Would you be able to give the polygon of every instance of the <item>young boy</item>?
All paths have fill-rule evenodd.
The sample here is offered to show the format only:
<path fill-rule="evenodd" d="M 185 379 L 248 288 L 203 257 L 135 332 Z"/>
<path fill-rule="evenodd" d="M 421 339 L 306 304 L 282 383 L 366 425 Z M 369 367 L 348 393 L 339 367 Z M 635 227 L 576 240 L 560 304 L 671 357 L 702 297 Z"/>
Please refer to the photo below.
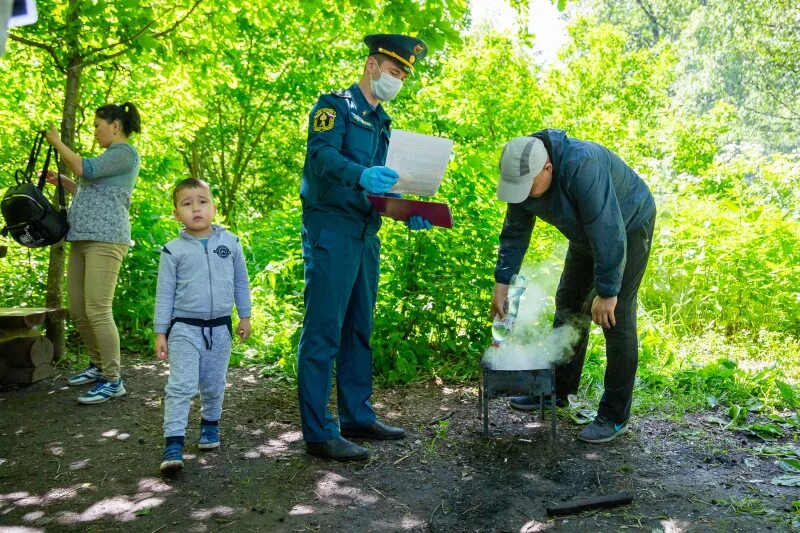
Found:
<path fill-rule="evenodd" d="M 220 444 L 218 423 L 221 413 L 232 339 L 231 313 L 234 302 L 240 319 L 236 332 L 243 341 L 251 332 L 250 316 L 251 306 L 248 278 L 241 245 L 238 238 L 212 223 L 216 211 L 209 185 L 201 180 L 190 178 L 180 182 L 173 191 L 174 215 L 184 226 L 179 236 L 168 243 L 161 251 L 155 308 L 155 354 L 161 359 L 169 359 L 170 373 L 165 391 L 164 431 L 166 442 L 160 469 L 166 471 L 182 468 L 185 431 L 192 400 L 199 388 L 201 397 L 201 425 L 198 446 L 201 450 L 217 448 Z"/>

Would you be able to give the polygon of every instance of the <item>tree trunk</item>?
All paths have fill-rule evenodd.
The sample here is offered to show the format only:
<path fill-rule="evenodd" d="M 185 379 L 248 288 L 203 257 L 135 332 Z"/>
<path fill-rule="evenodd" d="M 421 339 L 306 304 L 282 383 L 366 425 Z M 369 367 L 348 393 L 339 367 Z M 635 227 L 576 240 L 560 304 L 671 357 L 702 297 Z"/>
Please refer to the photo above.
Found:
<path fill-rule="evenodd" d="M 67 68 L 63 111 L 61 129 L 61 139 L 69 147 L 74 150 L 74 146 L 76 122 L 76 112 L 80 94 L 80 84 L 83 65 L 83 58 L 80 54 L 79 43 L 80 24 L 78 23 L 79 9 L 78 0 L 70 0 L 68 9 L 67 26 L 67 42 L 72 55 Z M 62 291 L 66 254 L 65 242 L 51 246 L 48 270 L 46 297 L 46 307 L 63 307 Z M 54 346 L 54 360 L 58 361 L 65 354 L 65 325 L 63 321 L 53 321 L 47 323 L 46 334 Z M 69 171 L 62 160 L 58 171 L 65 174 Z"/>

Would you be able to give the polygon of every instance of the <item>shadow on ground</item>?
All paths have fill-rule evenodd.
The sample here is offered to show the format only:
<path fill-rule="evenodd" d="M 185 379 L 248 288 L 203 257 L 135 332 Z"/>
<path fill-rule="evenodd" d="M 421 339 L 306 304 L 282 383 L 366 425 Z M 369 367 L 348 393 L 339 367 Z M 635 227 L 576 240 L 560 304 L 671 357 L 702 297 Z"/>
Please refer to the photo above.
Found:
<path fill-rule="evenodd" d="M 67 388 L 65 374 L 27 388 L 0 390 L 0 530 L 21 531 L 298 531 L 667 531 L 790 531 L 793 516 L 791 502 L 799 498 L 794 489 L 777 487 L 768 482 L 777 472 L 774 459 L 755 453 L 760 442 L 704 424 L 696 416 L 677 423 L 650 417 L 634 419 L 631 434 L 609 445 L 590 445 L 574 440 L 579 427 L 560 419 L 556 441 L 551 440 L 548 426 L 529 413 L 510 412 L 504 399 L 491 401 L 491 438 L 482 438 L 476 408 L 476 389 L 431 382 L 374 393 L 375 406 L 381 417 L 409 430 L 408 438 L 397 442 L 369 444 L 372 460 L 361 464 L 333 464 L 304 455 L 293 389 L 259 378 L 256 370 L 233 369 L 230 373 L 222 425 L 223 447 L 212 453 L 197 452 L 197 408 L 189 425 L 186 468 L 176 479 L 159 477 L 163 385 L 166 381 L 166 366 L 158 363 L 133 365 L 125 373 L 128 396 L 96 406 L 79 406 L 75 400 L 81 388 Z M 544 507 L 574 499 L 626 492 L 636 497 L 632 506 L 548 520 Z"/>

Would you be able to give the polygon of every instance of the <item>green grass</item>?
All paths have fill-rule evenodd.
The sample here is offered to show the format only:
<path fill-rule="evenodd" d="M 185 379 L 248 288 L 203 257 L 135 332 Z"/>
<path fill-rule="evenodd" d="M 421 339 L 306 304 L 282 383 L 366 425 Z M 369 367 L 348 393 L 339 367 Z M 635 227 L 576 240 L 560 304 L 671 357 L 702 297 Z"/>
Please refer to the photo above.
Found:
<path fill-rule="evenodd" d="M 800 339 L 768 332 L 730 337 L 712 329 L 698 334 L 683 334 L 657 330 L 656 324 L 645 322 L 640 328 L 640 356 L 634 400 L 634 413 L 658 412 L 667 416 L 680 416 L 685 412 L 720 406 L 728 410 L 737 407 L 741 409 L 740 417 L 746 419 L 747 413 L 759 412 L 764 414 L 783 413 L 800 408 L 797 402 L 797 385 L 800 380 Z M 581 387 L 583 394 L 594 401 L 600 398 L 605 367 L 605 348 L 602 336 L 596 332 L 592 335 Z"/>

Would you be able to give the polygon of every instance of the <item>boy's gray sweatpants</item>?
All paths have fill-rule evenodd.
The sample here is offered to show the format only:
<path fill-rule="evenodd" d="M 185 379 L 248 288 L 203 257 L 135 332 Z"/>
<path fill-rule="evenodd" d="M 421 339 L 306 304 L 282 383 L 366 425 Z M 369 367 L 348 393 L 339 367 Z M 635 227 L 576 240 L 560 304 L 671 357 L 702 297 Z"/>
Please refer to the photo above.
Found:
<path fill-rule="evenodd" d="M 168 339 L 168 355 L 170 374 L 165 388 L 164 437 L 184 436 L 192 401 L 199 388 L 201 399 L 201 417 L 212 422 L 220 419 L 226 382 L 226 375 L 232 343 L 231 335 L 226 325 L 214 326 L 210 336 L 205 327 L 206 338 L 210 339 L 211 349 L 207 348 L 200 327 L 178 322 L 171 329 Z"/>

